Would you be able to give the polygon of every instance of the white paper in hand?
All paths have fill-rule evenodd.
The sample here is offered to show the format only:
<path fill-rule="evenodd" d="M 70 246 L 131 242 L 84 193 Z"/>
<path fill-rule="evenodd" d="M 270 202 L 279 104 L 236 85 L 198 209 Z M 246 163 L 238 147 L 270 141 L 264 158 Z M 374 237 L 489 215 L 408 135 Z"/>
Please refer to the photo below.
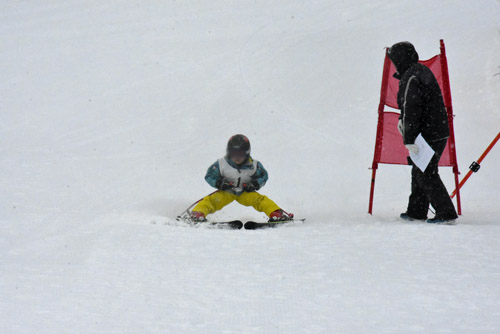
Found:
<path fill-rule="evenodd" d="M 424 173 L 428 165 L 435 153 L 435 152 L 424 139 L 420 133 L 416 139 L 414 144 L 419 147 L 419 153 L 417 154 L 410 152 L 410 157 L 413 163 Z"/>

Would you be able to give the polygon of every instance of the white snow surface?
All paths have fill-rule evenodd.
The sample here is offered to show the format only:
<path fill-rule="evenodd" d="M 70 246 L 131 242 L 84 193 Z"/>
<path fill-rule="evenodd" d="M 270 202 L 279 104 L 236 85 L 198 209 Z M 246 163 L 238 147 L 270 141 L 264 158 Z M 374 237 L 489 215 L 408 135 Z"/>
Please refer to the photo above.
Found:
<path fill-rule="evenodd" d="M 439 38 L 446 42 L 454 106 L 457 149 L 462 176 L 500 130 L 500 2 L 492 0 L 353 1 L 108 1 L 84 0 L 20 1 L 6 0 L 0 3 L 0 261 L 0 333 L 500 333 L 500 146 L 495 147 L 462 189 L 463 214 L 454 227 L 399 221 L 399 213 L 405 211 L 410 188 L 409 167 L 381 165 L 378 170 L 373 217 L 367 214 L 368 200 L 384 48 L 405 39 L 413 42 L 423 60 L 439 53 Z M 175 225 L 175 217 L 190 204 L 213 190 L 203 180 L 207 167 L 223 154 L 229 136 L 244 132 L 251 139 L 253 156 L 264 164 L 271 177 L 262 192 L 307 222 L 264 231 L 226 231 Z M 264 219 L 262 214 L 233 203 L 211 219 Z M 451 168 L 441 168 L 441 175 L 450 192 L 454 189 Z"/>

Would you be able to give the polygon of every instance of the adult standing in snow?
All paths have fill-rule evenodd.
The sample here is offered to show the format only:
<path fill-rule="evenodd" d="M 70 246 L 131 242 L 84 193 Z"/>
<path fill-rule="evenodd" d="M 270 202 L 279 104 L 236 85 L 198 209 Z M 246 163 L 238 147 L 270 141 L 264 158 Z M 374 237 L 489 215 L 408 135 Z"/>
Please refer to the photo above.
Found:
<path fill-rule="evenodd" d="M 413 163 L 411 191 L 407 211 L 401 214 L 401 218 L 408 220 L 425 220 L 429 223 L 448 223 L 454 221 L 458 216 L 445 186 L 438 173 L 438 163 L 443 152 L 450 134 L 447 114 L 439 85 L 431 70 L 424 65 L 418 63 L 419 57 L 413 45 L 408 42 L 400 42 L 393 45 L 388 51 L 388 55 L 396 68 L 396 73 L 394 77 L 400 80 L 397 99 L 401 115 L 399 119 L 398 128 L 402 135 L 405 146 L 413 153 L 418 154 L 419 148 L 414 143 L 420 133 L 435 152 L 435 153 L 424 173 Z M 435 217 L 431 219 L 426 219 L 430 203 L 436 211 Z"/>

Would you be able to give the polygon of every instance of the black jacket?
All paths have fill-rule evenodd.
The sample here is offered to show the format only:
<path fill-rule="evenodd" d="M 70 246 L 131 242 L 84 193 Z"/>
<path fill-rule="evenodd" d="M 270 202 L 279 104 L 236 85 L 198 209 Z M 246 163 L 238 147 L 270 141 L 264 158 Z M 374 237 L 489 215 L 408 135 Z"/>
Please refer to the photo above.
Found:
<path fill-rule="evenodd" d="M 419 63 L 414 63 L 403 75 L 400 81 L 398 95 L 398 105 L 401 111 L 400 117 L 403 121 L 403 138 L 405 144 L 413 144 L 420 132 L 426 141 L 431 142 L 448 138 L 450 133 L 449 129 L 447 113 L 445 108 L 441 91 L 436 79 L 430 69 Z"/>
<path fill-rule="evenodd" d="M 418 63 L 418 55 L 412 45 L 407 42 L 394 44 L 390 51 L 389 56 L 395 65 L 398 72 L 393 76 L 400 80 L 397 102 L 401 112 L 400 118 L 403 122 L 403 139 L 405 144 L 413 144 L 417 136 L 421 133 L 426 141 L 431 142 L 448 138 L 450 133 L 447 114 L 439 85 L 434 75 L 430 69 L 424 65 Z"/>

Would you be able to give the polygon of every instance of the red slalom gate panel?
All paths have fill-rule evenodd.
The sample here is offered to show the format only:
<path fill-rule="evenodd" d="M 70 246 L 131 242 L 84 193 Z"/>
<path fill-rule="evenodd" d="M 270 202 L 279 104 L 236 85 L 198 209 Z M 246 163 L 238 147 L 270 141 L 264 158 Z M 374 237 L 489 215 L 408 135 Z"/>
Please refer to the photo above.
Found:
<path fill-rule="evenodd" d="M 386 106 L 396 109 L 398 109 L 397 100 L 397 93 L 399 89 L 399 80 L 393 77 L 396 71 L 386 52 L 381 87 L 380 101 L 378 111 L 378 115 L 377 131 L 373 163 L 372 164 L 372 173 L 369 206 L 368 212 L 372 215 L 376 171 L 378 168 L 378 164 L 391 164 L 408 165 L 408 152 L 404 146 L 402 138 L 397 128 L 399 113 L 384 110 Z M 456 156 L 456 148 L 453 121 L 453 111 L 446 55 L 444 41 L 440 39 L 440 54 L 429 59 L 419 62 L 430 68 L 439 83 L 443 95 L 445 106 L 447 111 L 450 130 L 450 136 L 446 147 L 439 162 L 439 166 L 443 166 L 452 167 L 455 180 L 455 185 L 458 186 L 458 179 L 459 171 Z M 461 216 L 461 203 L 459 191 L 457 191 L 457 211 Z"/>

